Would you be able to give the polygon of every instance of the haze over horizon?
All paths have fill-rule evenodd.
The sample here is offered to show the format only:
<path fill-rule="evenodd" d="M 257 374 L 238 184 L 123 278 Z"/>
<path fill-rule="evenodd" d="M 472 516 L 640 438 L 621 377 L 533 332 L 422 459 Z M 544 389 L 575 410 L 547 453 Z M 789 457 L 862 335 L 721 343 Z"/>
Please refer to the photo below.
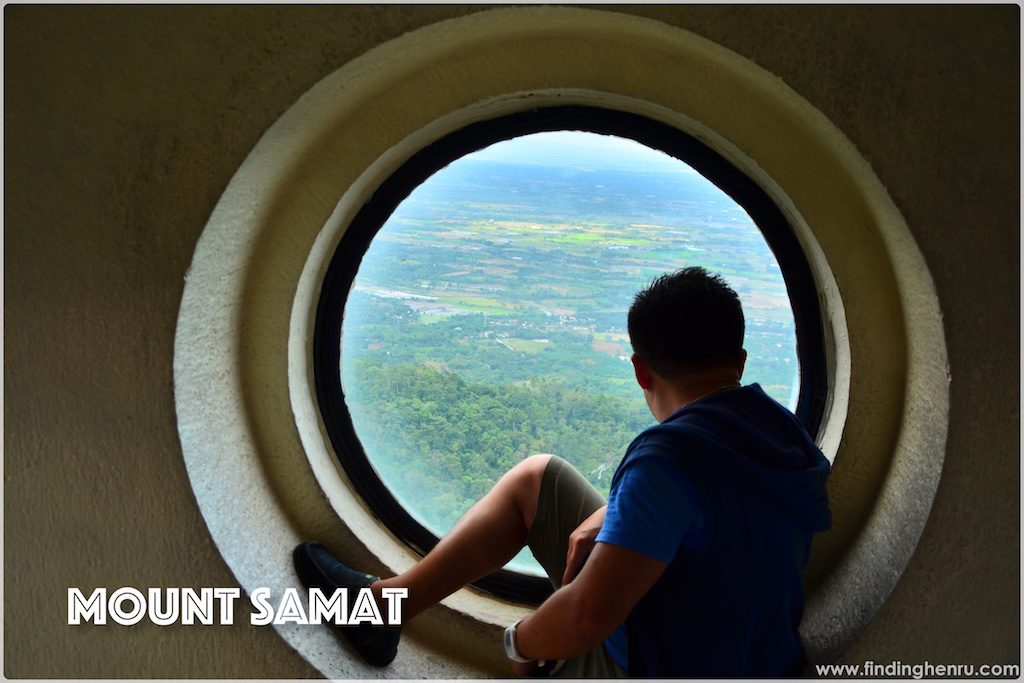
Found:
<path fill-rule="evenodd" d="M 635 172 L 679 173 L 697 174 L 695 170 L 683 162 L 665 153 L 629 139 L 611 135 L 580 131 L 553 131 L 529 134 L 496 143 L 468 155 L 462 159 L 508 163 L 571 166 L 607 170 L 621 170 Z"/>

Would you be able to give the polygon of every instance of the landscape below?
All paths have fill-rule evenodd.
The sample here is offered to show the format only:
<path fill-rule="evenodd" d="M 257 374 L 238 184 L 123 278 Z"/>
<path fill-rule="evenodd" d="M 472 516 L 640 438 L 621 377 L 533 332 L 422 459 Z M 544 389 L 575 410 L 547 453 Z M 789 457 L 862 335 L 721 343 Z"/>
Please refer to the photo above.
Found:
<path fill-rule="evenodd" d="M 758 382 L 772 396 L 793 410 L 799 388 L 793 313 L 779 267 L 766 242 L 743 208 L 680 161 L 673 170 L 623 170 L 610 167 L 489 161 L 468 156 L 435 174 L 400 205 L 376 236 L 364 258 L 344 310 L 341 368 L 344 394 L 356 431 L 368 458 L 397 499 L 426 527 L 440 536 L 510 467 L 532 453 L 555 453 L 570 461 L 605 495 L 615 467 L 634 436 L 653 421 L 633 378 L 625 316 L 634 294 L 660 274 L 697 264 L 723 275 L 741 296 L 746 316 L 745 348 L 750 352 L 744 382 Z M 539 573 L 539 567 L 525 550 L 511 567 Z"/>

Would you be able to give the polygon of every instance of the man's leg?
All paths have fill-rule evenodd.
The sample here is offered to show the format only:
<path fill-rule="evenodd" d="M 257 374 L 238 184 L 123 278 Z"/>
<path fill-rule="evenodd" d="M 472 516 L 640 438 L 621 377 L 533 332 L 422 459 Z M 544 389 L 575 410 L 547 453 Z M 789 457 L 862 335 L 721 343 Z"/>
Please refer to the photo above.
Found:
<path fill-rule="evenodd" d="M 532 526 L 544 473 L 551 455 L 534 455 L 519 463 L 505 474 L 485 496 L 472 507 L 424 558 L 407 571 L 394 577 L 375 581 L 372 586 L 375 593 L 384 588 L 408 588 L 408 597 L 403 604 L 403 620 L 408 620 L 464 586 L 502 567 L 522 549 Z"/>
<path fill-rule="evenodd" d="M 393 578 L 374 582 L 373 588 L 409 587 L 403 618 L 410 618 L 472 581 L 500 568 L 527 544 L 556 589 L 560 587 L 565 568 L 569 536 L 582 522 L 605 503 L 603 496 L 569 463 L 555 456 L 539 455 L 527 459 L 508 472 L 485 497 L 472 507 L 428 555 L 408 571 Z M 602 645 L 594 650 L 564 662 L 555 675 L 560 678 L 623 678 L 627 673 L 617 665 Z"/>
<path fill-rule="evenodd" d="M 379 598 L 381 588 L 408 588 L 408 596 L 403 605 L 403 621 L 408 620 L 467 584 L 504 566 L 527 542 L 557 589 L 564 571 L 569 534 L 606 501 L 571 465 L 560 458 L 548 455 L 536 455 L 524 460 L 504 475 L 489 493 L 470 509 L 428 555 L 407 571 L 395 577 L 374 581 L 371 586 Z M 394 658 L 398 642 L 398 630 L 363 625 L 357 633 L 348 628 L 345 633 L 357 650 L 373 664 L 383 667 Z M 595 651 L 566 662 L 559 676 L 608 678 L 625 675 L 611 660 L 604 648 L 599 646 Z M 351 575 L 353 583 L 360 583 L 366 575 L 341 567 L 329 571 Z"/>
<path fill-rule="evenodd" d="M 565 570 L 570 534 L 586 519 L 607 502 L 603 497 L 571 464 L 553 455 L 544 472 L 532 524 L 526 539 L 532 553 L 544 569 L 555 589 L 560 588 Z"/>
<path fill-rule="evenodd" d="M 536 510 L 527 541 L 533 554 L 544 568 L 555 588 L 559 588 L 564 573 L 570 534 L 587 518 L 606 503 L 603 497 L 575 468 L 560 458 L 552 457 L 544 473 Z M 603 646 L 598 646 L 594 650 L 564 662 L 553 676 L 560 678 L 611 678 L 624 677 L 627 673 L 617 665 Z"/>

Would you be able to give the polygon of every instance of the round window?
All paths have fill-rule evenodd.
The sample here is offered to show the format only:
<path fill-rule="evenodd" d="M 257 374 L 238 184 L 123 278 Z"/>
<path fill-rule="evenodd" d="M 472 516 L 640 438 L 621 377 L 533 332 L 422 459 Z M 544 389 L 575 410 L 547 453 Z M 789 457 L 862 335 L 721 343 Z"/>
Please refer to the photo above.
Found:
<path fill-rule="evenodd" d="M 451 134 L 415 155 L 384 183 L 351 223 L 327 272 L 318 309 L 314 350 L 317 391 L 330 438 L 355 486 L 376 514 L 404 541 L 423 554 L 513 465 L 534 452 L 562 455 L 606 494 L 615 466 L 632 438 L 653 420 L 633 379 L 625 322 L 632 295 L 660 274 L 696 264 L 723 275 L 740 295 L 746 316 L 747 382 L 758 382 L 773 398 L 792 409 L 813 434 L 820 419 L 826 391 L 821 325 L 815 288 L 802 252 L 781 212 L 754 182 L 690 135 L 641 116 L 588 107 L 552 107 L 478 123 Z M 538 603 L 551 588 L 527 549 L 503 570 L 478 582 L 478 587 L 506 598 Z"/>

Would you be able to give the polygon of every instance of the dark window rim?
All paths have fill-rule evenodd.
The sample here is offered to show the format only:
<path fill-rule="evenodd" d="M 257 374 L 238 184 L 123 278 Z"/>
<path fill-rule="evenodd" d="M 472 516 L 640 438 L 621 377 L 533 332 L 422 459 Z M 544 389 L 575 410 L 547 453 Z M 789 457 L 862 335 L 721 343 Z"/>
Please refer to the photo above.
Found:
<path fill-rule="evenodd" d="M 760 185 L 699 139 L 668 124 L 635 113 L 592 106 L 556 105 L 505 115 L 467 125 L 420 149 L 379 186 L 349 224 L 327 269 L 318 304 L 313 337 L 314 378 L 319 405 L 329 439 L 354 486 L 376 516 L 414 551 L 424 556 L 440 539 L 415 520 L 378 477 L 357 438 L 341 385 L 340 346 L 344 306 L 360 264 L 372 240 L 399 204 L 428 178 L 454 160 L 497 142 L 539 132 L 577 130 L 631 139 L 668 154 L 694 168 L 746 210 L 763 235 L 780 267 L 793 310 L 801 384 L 796 416 L 812 435 L 818 433 L 827 397 L 827 373 L 822 319 L 816 285 L 804 251 L 783 213 Z M 539 604 L 553 591 L 549 580 L 502 569 L 472 584 L 477 588 L 501 598 L 528 604 Z"/>

